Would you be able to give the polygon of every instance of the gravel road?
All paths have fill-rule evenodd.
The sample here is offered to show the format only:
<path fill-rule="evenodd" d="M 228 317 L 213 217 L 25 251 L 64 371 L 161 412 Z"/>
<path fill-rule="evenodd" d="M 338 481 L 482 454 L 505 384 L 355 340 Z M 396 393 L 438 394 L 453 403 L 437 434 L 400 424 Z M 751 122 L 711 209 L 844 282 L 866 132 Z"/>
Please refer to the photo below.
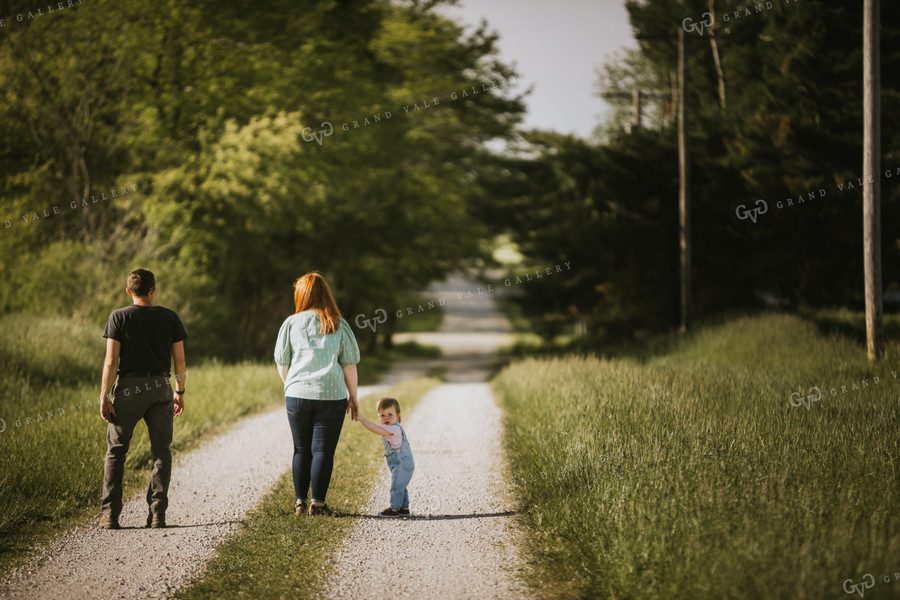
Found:
<path fill-rule="evenodd" d="M 146 503 L 143 494 L 125 503 L 120 519 L 123 529 L 115 531 L 99 529 L 99 487 L 97 519 L 71 531 L 41 550 L 36 557 L 12 573 L 0 586 L 0 599 L 123 599 L 170 598 L 178 588 L 188 585 L 214 553 L 216 547 L 234 533 L 246 512 L 255 506 L 290 466 L 292 451 L 291 435 L 283 407 L 246 419 L 199 448 L 175 460 L 170 487 L 166 529 L 145 529 Z M 360 396 L 376 391 L 383 386 L 360 387 Z"/>
<path fill-rule="evenodd" d="M 509 488 L 503 477 L 503 464 L 501 415 L 484 380 L 498 347 L 509 341 L 507 321 L 496 311 L 491 294 L 467 296 L 478 287 L 469 281 L 456 277 L 430 290 L 447 300 L 441 332 L 404 336 L 441 347 L 445 355 L 437 363 L 447 368 L 448 383 L 427 395 L 404 421 L 417 467 L 409 487 L 411 518 L 384 519 L 373 516 L 389 504 L 389 473 L 385 465 L 364 512 L 372 516 L 361 520 L 345 541 L 333 561 L 326 597 L 338 599 L 380 598 L 453 599 L 523 598 L 528 595 L 517 576 L 522 567 L 516 549 Z"/>
<path fill-rule="evenodd" d="M 413 518 L 401 520 L 362 519 L 337 556 L 332 598 L 523 598 L 514 573 L 518 566 L 500 443 L 501 429 L 500 414 L 485 383 L 497 348 L 509 340 L 507 322 L 495 309 L 492 294 L 477 294 L 477 283 L 456 277 L 429 290 L 446 298 L 444 322 L 441 333 L 407 336 L 442 347 L 446 356 L 439 360 L 399 366 L 384 384 L 421 374 L 434 366 L 445 368 L 449 383 L 431 392 L 406 420 L 416 462 L 416 471 L 410 487 Z M 0 598 L 12 600 L 72 598 L 111 599 L 172 598 L 176 590 L 190 584 L 223 541 L 235 532 L 241 519 L 289 468 L 292 441 L 282 407 L 244 420 L 195 450 L 174 460 L 167 529 L 143 529 L 147 506 L 142 495 L 125 503 L 121 517 L 122 531 L 100 530 L 96 519 L 61 536 L 0 582 Z M 387 505 L 386 468 L 366 509 L 373 514 Z M 360 397 L 383 389 L 383 385 L 360 388 Z"/>

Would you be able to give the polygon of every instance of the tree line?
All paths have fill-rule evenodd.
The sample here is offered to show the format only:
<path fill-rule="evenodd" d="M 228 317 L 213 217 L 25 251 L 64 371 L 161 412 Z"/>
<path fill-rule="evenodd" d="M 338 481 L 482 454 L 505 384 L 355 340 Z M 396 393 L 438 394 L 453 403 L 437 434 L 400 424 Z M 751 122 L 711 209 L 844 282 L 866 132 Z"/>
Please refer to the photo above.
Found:
<path fill-rule="evenodd" d="M 695 312 L 700 318 L 758 306 L 764 296 L 790 307 L 862 306 L 861 215 L 861 6 L 779 0 L 758 12 L 753 1 L 649 0 L 626 2 L 639 49 L 624 53 L 598 70 L 597 87 L 618 109 L 590 140 L 520 127 L 525 108 L 514 70 L 497 58 L 498 35 L 486 24 L 468 31 L 439 11 L 455 0 L 258 1 L 125 3 L 91 0 L 0 29 L 0 311 L 69 315 L 99 321 L 120 304 L 123 276 L 138 264 L 158 271 L 161 301 L 180 310 L 197 349 L 226 358 L 269 356 L 274 328 L 292 310 L 291 283 L 302 273 L 316 268 L 328 277 L 348 318 L 414 303 L 410 295 L 463 265 L 490 265 L 493 237 L 509 234 L 525 258 L 518 272 L 568 262 L 574 266 L 565 278 L 540 279 L 515 291 L 524 310 L 549 334 L 573 319 L 598 341 L 632 335 L 636 330 L 665 331 L 678 324 L 678 189 L 674 98 L 677 31 L 685 26 L 693 205 L 692 219 Z M 898 188 L 885 176 L 882 215 L 885 288 L 898 290 Z M 883 166 L 900 168 L 900 156 L 891 145 L 900 124 L 900 89 L 885 76 L 882 103 Z M 897 71 L 900 7 L 882 3 L 882 70 Z M 369 349 L 388 344 L 400 321 L 388 310 L 384 325 L 355 328 Z M 34 10 L 24 1 L 0 2 L 0 16 Z M 633 90 L 641 90 L 640 119 L 630 126 Z"/>
<path fill-rule="evenodd" d="M 770 304 L 793 310 L 836 306 L 863 309 L 862 200 L 862 3 L 835 4 L 821 0 L 754 2 L 730 0 L 645 0 L 625 2 L 639 47 L 607 63 L 598 74 L 599 92 L 617 106 L 615 118 L 597 128 L 594 142 L 540 131 L 527 134 L 529 154 L 507 158 L 487 177 L 492 203 L 483 210 L 489 219 L 506 224 L 525 255 L 549 263 L 564 255 L 580 266 L 578 276 L 545 284 L 522 301 L 535 319 L 566 315 L 582 320 L 599 340 L 632 336 L 637 330 L 668 331 L 679 322 L 678 182 L 675 109 L 677 33 L 684 26 L 687 76 L 688 143 L 691 152 L 694 313 L 702 319 Z M 900 6 L 882 1 L 882 246 L 885 291 L 900 291 L 900 189 L 894 183 L 900 156 L 894 144 L 900 125 L 900 87 L 887 75 L 900 67 Z M 641 90 L 641 120 L 633 119 L 633 91 Z"/>
<path fill-rule="evenodd" d="M 180 309 L 196 349 L 229 358 L 269 355 L 275 328 L 292 309 L 292 280 L 314 268 L 327 275 L 347 316 L 403 303 L 407 295 L 474 259 L 487 258 L 487 227 L 471 211 L 476 168 L 488 153 L 485 141 L 512 137 L 525 106 L 510 86 L 517 73 L 497 59 L 496 38 L 485 26 L 468 31 L 438 13 L 438 2 L 239 0 L 233 2 L 164 0 L 153 4 L 91 0 L 70 9 L 0 29 L 0 138 L 0 196 L 0 310 L 65 314 L 99 321 L 121 303 L 124 275 L 138 264 L 158 271 L 161 301 Z M 121 188 L 137 191 L 95 205 L 91 199 Z M 12 2 L 0 14 L 28 11 L 25 2 Z M 393 110 L 392 119 L 375 122 L 373 116 Z M 360 332 L 373 347 L 376 335 Z"/>

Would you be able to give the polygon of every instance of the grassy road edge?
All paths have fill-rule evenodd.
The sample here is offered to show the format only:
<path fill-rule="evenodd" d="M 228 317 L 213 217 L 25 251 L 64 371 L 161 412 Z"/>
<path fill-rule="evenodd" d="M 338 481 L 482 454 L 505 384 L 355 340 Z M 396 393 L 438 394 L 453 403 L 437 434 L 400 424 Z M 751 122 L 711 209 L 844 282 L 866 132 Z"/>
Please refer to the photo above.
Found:
<path fill-rule="evenodd" d="M 183 588 L 176 597 L 186 600 L 243 598 L 247 597 L 270 598 L 288 597 L 302 599 L 321 597 L 321 588 L 328 576 L 331 558 L 343 539 L 360 520 L 359 516 L 299 518 L 292 513 L 294 497 L 291 474 L 287 463 L 286 471 L 275 486 L 244 519 L 238 532 L 220 547 L 198 578 L 188 587 Z M 345 514 L 357 516 L 369 498 L 383 459 L 383 448 L 380 440 L 347 417 L 335 458 L 334 474 L 328 496 L 328 505 Z M 432 379 L 418 379 L 393 386 L 384 393 L 368 395 L 360 400 L 362 413 L 372 420 L 377 399 L 384 396 L 392 396 L 398 399 L 405 415 L 410 414 L 418 401 L 442 382 Z"/>

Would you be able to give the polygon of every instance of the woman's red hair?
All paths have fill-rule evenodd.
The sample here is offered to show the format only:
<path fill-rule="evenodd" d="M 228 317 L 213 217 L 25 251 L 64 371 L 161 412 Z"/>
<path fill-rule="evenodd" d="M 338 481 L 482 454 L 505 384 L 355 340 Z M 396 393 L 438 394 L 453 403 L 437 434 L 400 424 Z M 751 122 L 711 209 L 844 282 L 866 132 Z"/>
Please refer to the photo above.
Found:
<path fill-rule="evenodd" d="M 322 275 L 315 271 L 306 274 L 296 280 L 294 288 L 295 313 L 312 310 L 316 312 L 320 320 L 320 334 L 330 334 L 336 332 L 338 328 L 339 320 L 342 316 L 337 306 L 329 286 Z"/>

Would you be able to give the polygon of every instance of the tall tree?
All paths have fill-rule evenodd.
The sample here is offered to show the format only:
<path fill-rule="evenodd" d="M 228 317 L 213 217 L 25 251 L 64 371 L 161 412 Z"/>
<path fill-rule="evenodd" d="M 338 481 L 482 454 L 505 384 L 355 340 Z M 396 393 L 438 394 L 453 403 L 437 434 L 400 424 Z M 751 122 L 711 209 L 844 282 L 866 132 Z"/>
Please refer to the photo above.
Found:
<path fill-rule="evenodd" d="M 230 356 L 268 353 L 271 326 L 290 309 L 290 282 L 304 270 L 318 268 L 329 275 L 349 316 L 394 306 L 405 295 L 483 252 L 484 227 L 472 216 L 474 172 L 488 141 L 511 136 L 524 107 L 507 86 L 489 87 L 514 73 L 497 60 L 496 37 L 483 27 L 469 34 L 437 12 L 438 2 L 391 3 L 383 0 L 230 2 L 161 0 L 151 12 L 138 5 L 120 6 L 108 0 L 94 0 L 76 10 L 41 17 L 0 39 L 0 83 L 6 100 L 0 105 L 0 134 L 12 142 L 0 152 L 4 215 L 75 200 L 124 183 L 136 183 L 138 194 L 3 231 L 0 304 L 4 310 L 68 310 L 41 296 L 51 276 L 75 283 L 76 304 L 97 319 L 114 305 L 114 295 L 93 291 L 109 287 L 109 271 L 137 261 L 172 273 L 166 297 L 184 307 L 181 313 L 210 351 Z M 63 269 L 34 270 L 67 255 L 92 256 L 89 262 L 69 261 Z M 62 51 L 62 43 L 83 51 L 72 55 Z M 455 93 L 478 85 L 480 92 Z"/>

